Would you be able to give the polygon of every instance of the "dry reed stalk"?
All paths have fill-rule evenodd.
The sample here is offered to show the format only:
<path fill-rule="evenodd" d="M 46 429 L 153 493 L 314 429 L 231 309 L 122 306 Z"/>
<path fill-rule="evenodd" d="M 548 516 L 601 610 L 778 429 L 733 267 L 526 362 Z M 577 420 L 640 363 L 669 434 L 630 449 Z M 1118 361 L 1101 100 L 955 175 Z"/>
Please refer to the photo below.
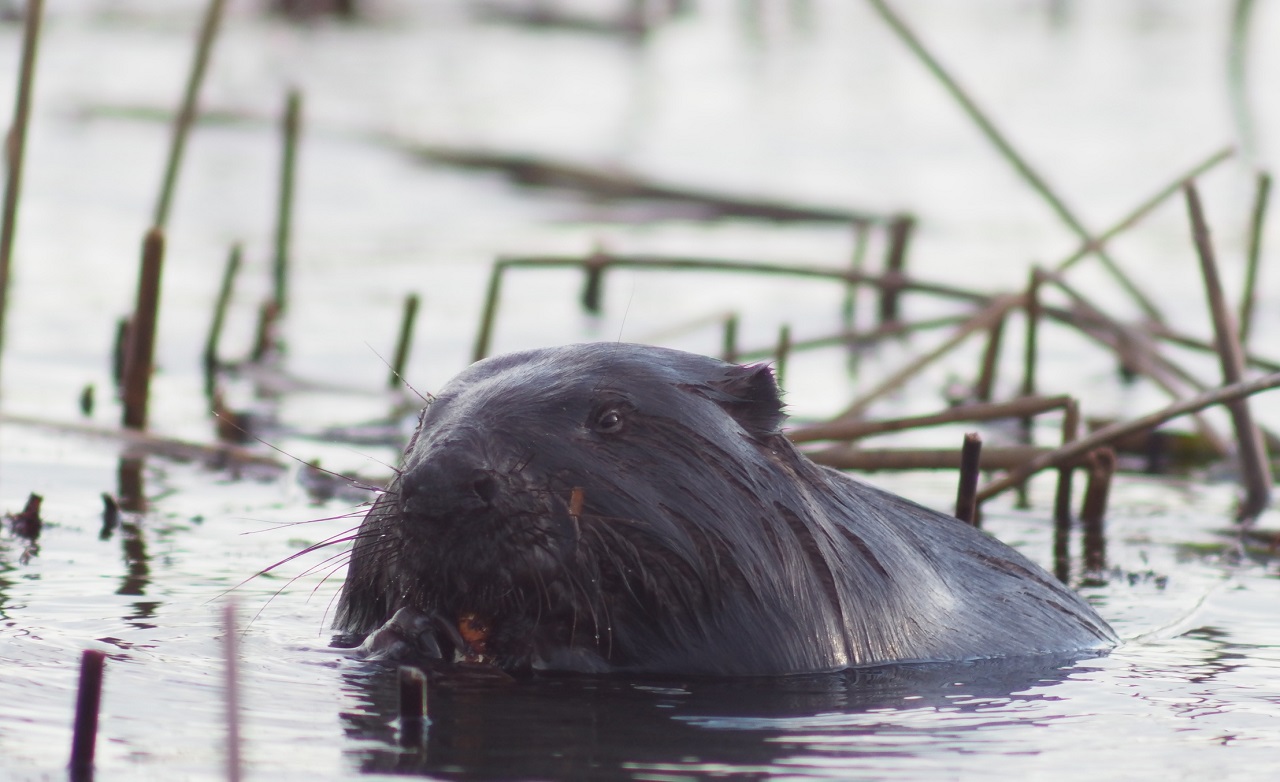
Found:
<path fill-rule="evenodd" d="M 943 86 L 987 138 L 1033 189 L 1037 191 L 1063 222 L 1084 242 L 1092 246 L 1091 253 L 1096 256 L 1110 274 L 1129 294 L 1151 320 L 1160 321 L 1162 317 L 1154 304 L 1120 268 L 1098 243 L 1091 233 L 1047 183 L 1016 150 L 994 123 L 924 45 L 920 39 L 891 7 L 887 0 L 868 0 L 875 9 L 926 68 Z"/>
<path fill-rule="evenodd" d="M 897 390 L 906 382 L 953 349 L 974 333 L 989 328 L 1010 310 L 1025 305 L 1025 294 L 1007 294 L 995 298 L 985 307 L 956 329 L 954 333 L 938 347 L 912 361 L 905 367 L 885 379 L 871 390 L 865 393 L 838 415 L 834 420 L 845 420 L 859 417 L 871 404 L 884 396 Z"/>
<path fill-rule="evenodd" d="M 1183 395 L 1178 381 L 1196 392 L 1204 391 L 1205 386 L 1191 374 L 1162 355 L 1147 333 L 1120 323 L 1098 309 L 1057 274 L 1048 275 L 1048 280 L 1070 298 L 1079 311 L 1083 313 L 1087 322 L 1075 324 L 1081 331 L 1111 349 L 1126 369 L 1148 377 L 1174 400 Z M 1224 456 L 1230 451 L 1229 444 L 1203 416 L 1195 415 L 1193 419 L 1199 433 L 1215 451 Z"/>
<path fill-rule="evenodd" d="M 408 355 L 411 346 L 413 330 L 417 315 L 420 301 L 417 294 L 410 294 L 405 297 L 394 357 L 388 382 L 389 389 L 397 389 L 403 381 Z"/>
<path fill-rule="evenodd" d="M 79 682 L 76 701 L 71 755 L 69 765 L 69 775 L 72 782 L 90 782 L 93 778 L 94 762 L 105 659 L 105 653 L 97 650 L 87 649 L 82 652 Z"/>
<path fill-rule="evenodd" d="M 973 397 L 981 402 L 990 402 L 992 397 L 998 368 L 1000 350 L 1007 316 L 1007 314 L 994 322 L 989 329 L 987 344 L 983 354 L 978 378 L 973 389 Z"/>
<path fill-rule="evenodd" d="M 935 414 L 896 419 L 866 420 L 844 420 L 801 427 L 787 432 L 787 436 L 797 444 L 822 440 L 852 441 L 879 434 L 963 422 L 973 422 L 1032 416 L 1058 409 L 1064 409 L 1073 403 L 1070 396 L 1025 397 L 1006 402 L 977 403 L 951 408 Z"/>
<path fill-rule="evenodd" d="M 1074 462 L 1090 451 L 1110 444 L 1123 437 L 1155 427 L 1170 420 L 1216 405 L 1280 387 L 1280 373 L 1273 373 L 1247 381 L 1221 387 L 1175 403 L 1145 416 L 1103 427 L 1080 439 L 1047 452 L 1042 452 L 980 489 L 978 498 L 980 502 L 1017 485 L 1041 470 L 1052 467 L 1058 467 Z"/>
<path fill-rule="evenodd" d="M 892 322 L 878 326 L 866 332 L 846 331 L 838 334 L 822 336 L 803 340 L 793 340 L 790 345 L 793 351 L 813 349 L 824 347 L 844 346 L 854 351 L 873 346 L 887 339 L 902 337 L 917 332 L 959 325 L 967 319 L 967 315 L 949 315 L 940 317 L 911 322 Z M 739 355 L 740 360 L 750 360 L 767 358 L 773 355 L 774 347 L 743 350 Z"/>
<path fill-rule="evenodd" d="M 160 228 L 166 227 L 187 138 L 195 118 L 198 96 L 205 74 L 210 54 L 226 0 L 210 0 L 199 31 L 190 71 L 178 113 L 174 116 L 171 140 L 162 183 L 153 217 L 153 225 Z"/>
<path fill-rule="evenodd" d="M 856 221 L 852 224 L 854 236 L 853 248 L 850 255 L 849 268 L 852 276 L 856 278 L 862 274 L 870 235 L 870 224 Z M 853 331 L 857 320 L 857 302 L 860 286 L 856 279 L 852 279 L 846 289 L 842 310 L 843 325 L 846 331 Z"/>
<path fill-rule="evenodd" d="M 282 154 L 276 220 L 274 268 L 274 300 L 278 314 L 286 311 L 292 217 L 298 140 L 300 131 L 302 97 L 297 89 L 289 91 L 281 126 L 282 138 Z"/>
<path fill-rule="evenodd" d="M 834 446 L 823 449 L 805 451 L 806 455 L 816 463 L 839 469 L 873 472 L 881 470 L 919 470 L 960 469 L 963 455 L 956 449 L 867 449 L 842 446 Z M 1012 470 L 1032 460 L 1046 456 L 1054 451 L 1048 448 L 1021 446 L 1006 446 L 985 449 L 982 455 L 983 470 Z M 980 502 L 986 498 L 979 494 L 976 501 Z"/>
<path fill-rule="evenodd" d="M 1262 240 L 1271 184 L 1271 174 L 1261 170 L 1257 176 L 1254 205 L 1251 215 L 1249 234 L 1249 241 L 1246 258 L 1246 275 L 1239 317 L 1240 339 L 1242 349 L 1248 343 L 1256 300 L 1256 286 L 1261 254 Z"/>
<path fill-rule="evenodd" d="M 1221 362 L 1224 385 L 1238 383 L 1243 379 L 1244 369 L 1243 353 L 1234 320 L 1222 290 L 1208 228 L 1196 187 L 1192 182 L 1184 187 L 1195 246 L 1199 257 Z M 1238 450 L 1245 492 L 1237 512 L 1238 520 L 1248 523 L 1256 519 L 1269 506 L 1272 481 L 1270 463 L 1261 432 L 1254 422 L 1248 399 L 1241 398 L 1227 404 L 1236 432 Z"/>
<path fill-rule="evenodd" d="M 399 711 L 401 724 L 400 743 L 402 747 L 416 747 L 422 743 L 427 720 L 427 711 L 428 705 L 426 683 L 426 678 L 419 668 L 411 666 L 401 666 L 398 670 Z"/>
<path fill-rule="evenodd" d="M 235 603 L 229 603 L 223 609 L 223 637 L 225 664 L 224 673 L 225 715 L 227 730 L 227 779 L 231 782 L 239 782 L 242 776 L 240 695 L 238 633 Z"/>
<path fill-rule="evenodd" d="M 883 278 L 887 282 L 880 287 L 879 320 L 881 325 L 899 321 L 899 301 L 902 288 L 899 283 L 905 276 L 906 254 L 910 239 L 914 229 L 915 221 L 911 215 L 902 215 L 894 218 L 889 225 L 889 241 Z"/>
<path fill-rule="evenodd" d="M 965 434 L 961 452 L 960 468 L 955 517 L 975 527 L 980 526 L 977 509 L 976 494 L 980 471 L 982 444 L 981 436 L 977 432 Z"/>
<path fill-rule="evenodd" d="M 740 321 L 739 314 L 732 313 L 723 321 L 722 342 L 722 359 L 732 364 L 738 360 L 738 336 Z"/>
<path fill-rule="evenodd" d="M 43 0 L 28 0 L 24 27 L 21 59 L 12 124 L 5 139 L 4 156 L 7 173 L 2 211 L 0 211 L 0 357 L 3 353 L 7 313 L 7 304 L 18 203 L 20 198 L 26 134 L 28 128 L 40 27 L 43 14 Z"/>
<path fill-rule="evenodd" d="M 150 383 L 153 368 L 155 338 L 164 250 L 164 234 L 160 228 L 152 228 L 145 236 L 136 305 L 130 322 L 128 346 L 126 354 L 123 390 L 123 427 L 139 430 L 146 430 Z"/>
<path fill-rule="evenodd" d="M 1064 583 L 1068 580 L 1070 572 L 1070 560 L 1069 543 L 1072 520 L 1071 507 L 1072 498 L 1073 466 L 1065 465 L 1059 469 L 1054 501 L 1054 544 L 1053 548 L 1054 572 Z M 1064 445 L 1073 442 L 1079 437 L 1080 425 L 1079 404 L 1073 399 L 1068 402 L 1064 412 L 1062 427 L 1062 441 Z"/>
<path fill-rule="evenodd" d="M 209 333 L 207 338 L 203 356 L 205 376 L 205 391 L 207 396 L 212 396 L 216 385 L 216 377 L 219 364 L 218 349 L 237 274 L 241 265 L 242 255 L 241 245 L 237 244 L 231 248 L 221 281 Z"/>
<path fill-rule="evenodd" d="M 1091 463 L 1089 467 L 1089 478 L 1080 514 L 1083 533 L 1084 553 L 1084 568 L 1087 572 L 1096 573 L 1105 568 L 1105 540 L 1104 523 L 1109 491 L 1116 464 L 1115 452 L 1109 448 L 1101 448 L 1091 454 Z"/>

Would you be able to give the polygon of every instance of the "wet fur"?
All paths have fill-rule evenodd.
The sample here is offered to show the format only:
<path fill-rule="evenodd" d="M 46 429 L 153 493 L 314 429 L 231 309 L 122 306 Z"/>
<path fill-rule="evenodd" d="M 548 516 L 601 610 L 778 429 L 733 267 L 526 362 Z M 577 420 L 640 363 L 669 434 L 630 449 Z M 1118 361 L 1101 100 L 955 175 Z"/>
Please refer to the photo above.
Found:
<path fill-rule="evenodd" d="M 1116 641 L 1111 629 L 1078 596 L 1024 556 L 970 526 L 812 463 L 781 434 L 782 404 L 770 370 L 649 346 L 591 343 L 492 357 L 465 370 L 427 407 L 397 479 L 369 512 L 357 536 L 337 615 L 339 629 L 363 637 L 405 606 L 430 619 L 425 652 L 449 659 L 467 650 L 456 629 L 462 616 L 485 621 L 485 658 L 507 669 L 661 672 L 731 675 L 822 671 L 894 660 L 951 660 L 1107 648 Z"/>

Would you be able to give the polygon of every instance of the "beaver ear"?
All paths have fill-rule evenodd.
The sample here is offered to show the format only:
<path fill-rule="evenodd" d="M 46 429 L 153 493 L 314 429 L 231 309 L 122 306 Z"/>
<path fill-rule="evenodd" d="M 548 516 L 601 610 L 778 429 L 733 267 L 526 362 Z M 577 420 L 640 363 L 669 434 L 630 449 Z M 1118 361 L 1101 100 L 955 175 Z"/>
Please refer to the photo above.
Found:
<path fill-rule="evenodd" d="M 711 397 L 749 432 L 759 436 L 777 434 L 785 417 L 780 390 L 777 384 L 771 367 L 763 364 L 730 367 L 724 378 L 708 383 L 710 387 L 719 393 Z"/>

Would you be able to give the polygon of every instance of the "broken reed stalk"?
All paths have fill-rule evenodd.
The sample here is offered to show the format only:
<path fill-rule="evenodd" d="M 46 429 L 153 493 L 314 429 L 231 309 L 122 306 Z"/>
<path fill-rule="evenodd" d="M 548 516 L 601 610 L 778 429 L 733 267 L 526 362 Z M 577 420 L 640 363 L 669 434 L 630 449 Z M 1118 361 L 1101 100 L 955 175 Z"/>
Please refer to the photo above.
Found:
<path fill-rule="evenodd" d="M 170 145 L 162 183 L 153 218 L 153 225 L 162 228 L 166 227 L 177 179 L 186 142 L 195 118 L 198 96 L 205 74 L 213 42 L 216 36 L 225 0 L 210 0 L 198 36 L 194 54 L 180 107 L 174 118 Z"/>
<path fill-rule="evenodd" d="M 146 429 L 150 379 L 153 371 L 155 337 L 164 249 L 164 234 L 159 227 L 150 229 L 145 237 L 136 304 L 128 332 L 123 390 L 123 427 L 141 430 Z"/>
<path fill-rule="evenodd" d="M 224 681 L 227 734 L 227 779 L 231 782 L 239 782 L 242 777 L 241 744 L 241 732 L 238 633 L 235 603 L 229 603 L 223 609 L 223 633 L 225 662 Z"/>
<path fill-rule="evenodd" d="M 3 353 L 9 283 L 18 204 L 20 196 L 26 134 L 29 122 L 34 73 L 43 8 L 43 0 L 28 0 L 23 37 L 23 44 L 12 124 L 5 139 L 4 152 L 7 173 L 2 211 L 0 215 L 0 357 Z"/>
<path fill-rule="evenodd" d="M 417 294 L 409 294 L 405 298 L 399 332 L 388 382 L 388 386 L 393 390 L 399 387 L 403 380 L 407 360 L 412 341 L 413 330 L 419 307 L 420 300 Z"/>
<path fill-rule="evenodd" d="M 1129 294 L 1151 320 L 1158 321 L 1163 319 L 1153 303 L 1119 267 L 1097 242 L 1090 232 L 1048 184 L 1016 150 L 994 123 L 924 45 L 919 38 L 896 12 L 892 10 L 887 0 L 868 0 L 875 9 L 913 53 L 956 101 L 981 131 L 1032 188 L 1036 190 L 1059 217 L 1081 240 L 1092 245 L 1090 252 L 1097 257 L 1111 275 Z"/>
<path fill-rule="evenodd" d="M 82 652 L 81 663 L 75 710 L 71 753 L 69 765 L 70 778 L 75 782 L 92 780 L 105 660 L 106 654 L 97 650 L 87 649 Z"/>
<path fill-rule="evenodd" d="M 583 266 L 584 276 L 584 282 L 581 300 L 583 308 L 590 314 L 597 315 L 602 314 L 603 281 L 605 266 L 602 262 L 603 252 L 599 250 L 589 256 Z"/>
<path fill-rule="evenodd" d="M 257 325 L 251 357 L 251 363 L 260 363 L 272 354 L 277 344 L 277 330 L 280 313 L 276 300 L 272 299 L 262 303 L 259 309 Z"/>
<path fill-rule="evenodd" d="M 398 670 L 399 711 L 401 724 L 400 743 L 402 747 L 412 747 L 420 745 L 423 739 L 427 720 L 427 699 L 426 678 L 419 668 L 411 666 L 400 666 Z"/>
<path fill-rule="evenodd" d="M 876 400 L 898 389 L 906 382 L 957 346 L 973 333 L 989 328 L 1012 308 L 1024 306 L 1025 294 L 1007 294 L 995 298 L 985 307 L 956 329 L 950 337 L 934 350 L 919 357 L 897 372 L 891 375 L 871 390 L 864 394 L 837 416 L 835 420 L 844 420 L 857 418 Z"/>
<path fill-rule="evenodd" d="M 982 441 L 980 435 L 975 432 L 964 435 L 961 453 L 960 472 L 955 515 L 958 519 L 976 527 L 980 526 L 977 511 L 976 493 L 980 472 Z"/>
<path fill-rule="evenodd" d="M 914 228 L 915 220 L 911 215 L 901 215 L 895 217 L 889 225 L 889 240 L 886 258 L 884 278 L 886 282 L 881 288 L 879 312 L 879 322 L 883 324 L 899 321 L 899 302 L 902 289 L 899 283 L 905 275 L 906 252 Z"/>
<path fill-rule="evenodd" d="M 207 338 L 203 356 L 206 396 L 212 396 L 216 382 L 216 376 L 219 364 L 218 349 L 235 282 L 242 260 L 242 246 L 237 243 L 231 248 L 221 281 L 209 333 Z"/>
<path fill-rule="evenodd" d="M 1238 383 L 1243 379 L 1244 369 L 1243 353 L 1233 317 L 1223 294 L 1208 228 L 1196 187 L 1192 182 L 1184 187 L 1195 246 L 1199 257 L 1221 362 L 1224 385 Z M 1254 422 L 1248 400 L 1241 398 L 1226 404 L 1236 430 L 1238 453 L 1246 492 L 1237 511 L 1237 520 L 1247 523 L 1253 521 L 1265 510 L 1270 501 L 1272 477 L 1268 456 L 1261 432 Z"/>
<path fill-rule="evenodd" d="M 1064 582 L 1068 581 L 1070 573 L 1070 558 L 1069 543 L 1072 520 L 1071 507 L 1072 498 L 1073 466 L 1065 465 L 1059 469 L 1054 501 L 1054 539 L 1053 554 L 1055 575 Z M 1080 423 L 1079 404 L 1072 398 L 1065 407 L 1062 426 L 1062 441 L 1064 445 L 1073 442 L 1079 437 Z"/>
<path fill-rule="evenodd" d="M 963 422 L 973 422 L 1032 416 L 1058 409 L 1065 409 L 1074 402 L 1070 396 L 1026 397 L 1006 402 L 969 404 L 951 408 L 936 414 L 895 419 L 839 421 L 806 426 L 787 432 L 787 437 L 797 444 L 822 440 L 851 441 L 878 434 Z"/>
<path fill-rule="evenodd" d="M 301 93 L 294 88 L 288 94 L 281 127 L 282 135 L 282 154 L 276 222 L 274 270 L 274 300 L 278 314 L 286 310 L 291 229 L 296 163 L 296 153 L 300 129 Z"/>
<path fill-rule="evenodd" d="M 1020 390 L 1022 396 L 1029 397 L 1036 395 L 1036 374 L 1038 355 L 1038 336 L 1041 317 L 1040 291 L 1044 278 L 1042 270 L 1037 267 L 1032 270 L 1026 293 L 1024 353 L 1024 370 Z"/>
<path fill-rule="evenodd" d="M 1254 203 L 1250 224 L 1245 283 L 1241 305 L 1239 321 L 1240 341 L 1242 349 L 1247 344 L 1251 329 L 1256 299 L 1256 283 L 1261 254 L 1262 239 L 1271 185 L 1271 175 L 1264 171 L 1258 172 Z"/>
<path fill-rule="evenodd" d="M 1089 469 L 1089 478 L 1080 515 L 1083 533 L 1084 555 L 1084 567 L 1086 572 L 1097 573 L 1105 568 L 1105 542 L 1104 521 L 1111 482 L 1115 470 L 1116 460 L 1114 451 L 1109 448 L 1102 448 L 1093 452 Z"/>
<path fill-rule="evenodd" d="M 784 323 L 779 330 L 778 341 L 775 349 L 773 371 L 777 385 L 781 388 L 785 388 L 787 364 L 792 350 L 792 340 L 790 326 Z"/>
<path fill-rule="evenodd" d="M 1218 388 L 1175 403 L 1145 416 L 1103 427 L 1080 439 L 1059 448 L 1039 453 L 1000 478 L 993 481 L 979 491 L 977 499 L 981 502 L 1019 484 L 1041 470 L 1070 464 L 1094 449 L 1108 445 L 1125 436 L 1153 428 L 1172 419 L 1216 405 L 1280 387 L 1280 372 L 1266 375 L 1250 380 Z"/>
<path fill-rule="evenodd" d="M 902 337 L 917 332 L 960 325 L 967 319 L 967 315 L 950 315 L 913 322 L 892 322 L 881 325 L 865 332 L 844 331 L 840 333 L 791 342 L 792 351 L 824 347 L 843 346 L 853 351 L 873 346 L 887 339 Z M 767 358 L 773 355 L 775 347 L 739 351 L 740 360 L 750 360 Z"/>

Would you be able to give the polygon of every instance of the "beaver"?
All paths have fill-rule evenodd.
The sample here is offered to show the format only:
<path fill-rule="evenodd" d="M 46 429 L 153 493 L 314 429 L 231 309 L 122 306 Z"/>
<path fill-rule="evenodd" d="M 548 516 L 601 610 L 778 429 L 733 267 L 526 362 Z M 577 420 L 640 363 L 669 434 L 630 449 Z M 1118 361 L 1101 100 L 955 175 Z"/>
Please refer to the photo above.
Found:
<path fill-rule="evenodd" d="M 481 661 L 510 672 L 552 671 L 698 675 L 748 675 L 830 671 L 891 661 L 940 661 L 1104 650 L 1117 643 L 1113 631 L 1080 597 L 1023 555 L 976 528 L 812 462 L 783 435 L 784 404 L 768 365 L 738 365 L 672 349 L 634 344 L 593 343 L 532 350 L 487 358 L 461 372 L 426 406 L 394 480 L 369 511 L 356 533 L 335 624 L 352 638 L 366 637 L 365 654 L 418 655 L 445 663 Z"/>

